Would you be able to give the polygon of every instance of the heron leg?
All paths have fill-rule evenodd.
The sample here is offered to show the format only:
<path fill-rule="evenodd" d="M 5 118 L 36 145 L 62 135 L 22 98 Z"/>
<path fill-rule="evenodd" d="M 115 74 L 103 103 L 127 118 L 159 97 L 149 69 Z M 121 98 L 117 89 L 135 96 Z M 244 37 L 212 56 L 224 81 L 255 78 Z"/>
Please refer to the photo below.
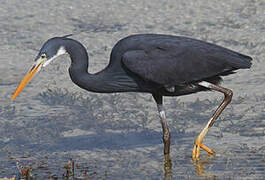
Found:
<path fill-rule="evenodd" d="M 212 90 L 214 90 L 220 92 L 224 94 L 224 98 L 222 102 L 213 115 L 210 119 L 207 124 L 202 130 L 195 140 L 192 155 L 192 159 L 195 160 L 199 160 L 200 150 L 200 148 L 204 149 L 206 151 L 211 154 L 214 154 L 215 152 L 206 146 L 202 144 L 204 138 L 208 131 L 209 131 L 210 127 L 212 127 L 215 121 L 220 115 L 227 105 L 231 102 L 233 94 L 232 90 L 219 86 L 218 86 L 204 81 L 199 83 L 200 86 L 203 86 Z"/>
<path fill-rule="evenodd" d="M 163 137 L 164 149 L 164 153 L 165 155 L 170 153 L 170 133 L 166 120 L 165 112 L 163 108 L 162 104 L 157 104 L 158 109 L 159 113 L 159 115 L 161 122 L 163 133 Z"/>
<path fill-rule="evenodd" d="M 152 94 L 157 104 L 158 111 L 159 113 L 160 121 L 162 126 L 163 134 L 164 151 L 164 153 L 165 155 L 170 153 L 170 133 L 166 120 L 165 111 L 162 104 L 164 103 L 162 103 L 163 101 L 163 97 L 161 95 L 157 94 Z"/>

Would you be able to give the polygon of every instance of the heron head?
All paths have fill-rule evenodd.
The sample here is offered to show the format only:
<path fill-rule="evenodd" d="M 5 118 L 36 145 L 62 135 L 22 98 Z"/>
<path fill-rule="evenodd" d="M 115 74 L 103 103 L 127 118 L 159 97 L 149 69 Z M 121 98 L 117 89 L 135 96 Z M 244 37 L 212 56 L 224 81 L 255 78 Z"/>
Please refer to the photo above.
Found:
<path fill-rule="evenodd" d="M 50 62 L 59 56 L 65 54 L 66 52 L 64 45 L 63 47 L 63 42 L 65 38 L 66 37 L 54 37 L 56 38 L 52 38 L 45 42 L 39 52 L 34 62 L 22 80 L 18 86 L 11 99 L 12 102 L 21 92 L 24 88 L 29 82 L 36 73 L 40 71 L 43 67 L 47 66 Z"/>

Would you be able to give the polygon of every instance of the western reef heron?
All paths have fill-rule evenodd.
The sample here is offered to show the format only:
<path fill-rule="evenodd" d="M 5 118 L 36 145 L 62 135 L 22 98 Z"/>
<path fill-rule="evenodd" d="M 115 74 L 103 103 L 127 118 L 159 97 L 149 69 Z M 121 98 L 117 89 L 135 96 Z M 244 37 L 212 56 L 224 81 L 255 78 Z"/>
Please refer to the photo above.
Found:
<path fill-rule="evenodd" d="M 219 85 L 222 80 L 221 76 L 232 74 L 238 69 L 245 69 L 251 67 L 252 58 L 242 54 L 214 44 L 191 38 L 178 36 L 155 34 L 139 34 L 129 36 L 122 39 L 116 43 L 111 52 L 109 64 L 101 71 L 94 74 L 88 73 L 88 55 L 85 47 L 79 42 L 66 36 L 62 37 L 54 37 L 45 42 L 38 54 L 32 66 L 18 86 L 11 99 L 13 101 L 35 74 L 57 57 L 64 54 L 69 54 L 71 61 L 69 72 L 72 81 L 80 87 L 88 91 L 100 93 L 131 92 L 140 92 L 151 93 L 157 105 L 161 122 L 163 132 L 164 152 L 166 156 L 170 151 L 170 132 L 166 120 L 165 111 L 163 105 L 163 96 L 178 96 L 185 95 L 202 91 L 212 90 L 220 92 L 224 94 L 224 99 L 206 125 L 199 134 L 195 140 L 191 158 L 198 161 L 201 148 L 214 155 L 214 151 L 202 144 L 204 137 L 221 113 L 230 102 L 233 94 L 232 90 L 224 88 Z"/>

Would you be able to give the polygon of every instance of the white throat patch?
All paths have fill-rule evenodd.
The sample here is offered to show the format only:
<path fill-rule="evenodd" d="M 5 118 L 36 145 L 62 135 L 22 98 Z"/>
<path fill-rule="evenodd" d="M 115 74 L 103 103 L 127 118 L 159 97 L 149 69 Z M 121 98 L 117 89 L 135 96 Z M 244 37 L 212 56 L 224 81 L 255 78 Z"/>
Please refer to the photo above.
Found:
<path fill-rule="evenodd" d="M 64 46 L 61 46 L 58 50 L 56 54 L 57 55 L 55 55 L 52 57 L 47 61 L 43 63 L 43 67 L 47 66 L 50 62 L 56 58 L 61 55 L 66 54 L 66 51 Z"/>

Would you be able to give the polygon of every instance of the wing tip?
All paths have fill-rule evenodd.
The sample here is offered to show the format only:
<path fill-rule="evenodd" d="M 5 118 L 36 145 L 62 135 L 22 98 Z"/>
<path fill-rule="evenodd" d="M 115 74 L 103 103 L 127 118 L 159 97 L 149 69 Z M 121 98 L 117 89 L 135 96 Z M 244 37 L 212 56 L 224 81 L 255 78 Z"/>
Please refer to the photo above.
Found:
<path fill-rule="evenodd" d="M 242 62 L 240 65 L 241 65 L 240 68 L 250 68 L 252 66 L 252 62 L 253 58 L 249 56 L 241 54 L 238 54 L 243 61 Z"/>

